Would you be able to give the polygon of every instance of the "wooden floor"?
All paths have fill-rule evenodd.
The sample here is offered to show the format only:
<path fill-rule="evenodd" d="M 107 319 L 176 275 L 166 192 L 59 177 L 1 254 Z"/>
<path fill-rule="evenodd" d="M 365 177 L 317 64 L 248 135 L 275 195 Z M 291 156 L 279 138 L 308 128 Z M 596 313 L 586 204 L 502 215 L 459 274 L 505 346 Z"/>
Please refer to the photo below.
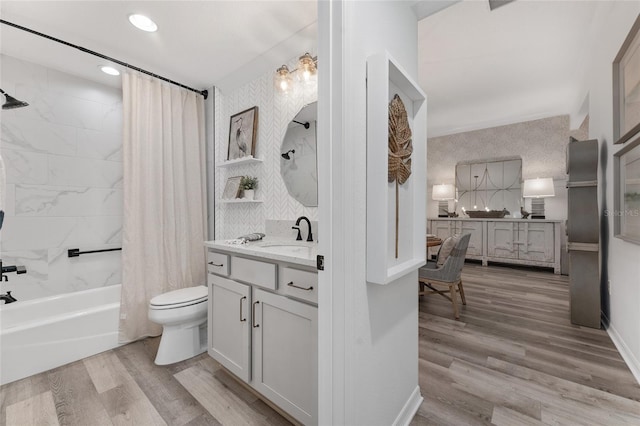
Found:
<path fill-rule="evenodd" d="M 463 272 L 463 282 L 467 304 L 461 310 L 460 321 L 454 321 L 451 303 L 440 295 L 422 296 L 420 302 L 419 335 L 419 379 L 424 400 L 412 425 L 468 425 L 485 424 L 508 425 L 640 425 L 640 388 L 605 331 L 571 325 L 569 317 L 568 279 L 542 270 L 494 266 L 488 267 L 466 263 Z"/>
<path fill-rule="evenodd" d="M 536 270 L 466 264 L 463 276 L 467 305 L 461 309 L 460 321 L 454 321 L 450 302 L 438 295 L 422 297 L 420 303 L 419 333 L 420 355 L 420 384 L 424 400 L 412 425 L 472 425 L 479 424 L 516 425 L 549 424 L 640 425 L 640 389 L 605 332 L 571 325 L 568 317 L 568 278 Z M 159 338 L 138 342 L 0 387 L 0 425 L 18 426 L 37 425 L 231 425 L 290 425 L 288 421 L 241 386 L 206 354 L 184 362 L 164 367 L 154 366 L 153 361 Z"/>

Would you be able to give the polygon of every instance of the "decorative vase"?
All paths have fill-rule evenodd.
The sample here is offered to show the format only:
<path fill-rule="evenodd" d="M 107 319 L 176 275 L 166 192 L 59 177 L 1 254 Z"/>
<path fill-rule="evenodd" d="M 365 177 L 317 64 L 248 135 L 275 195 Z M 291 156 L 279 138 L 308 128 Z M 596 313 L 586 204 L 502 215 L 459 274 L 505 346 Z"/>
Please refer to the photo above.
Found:
<path fill-rule="evenodd" d="M 255 192 L 255 190 L 251 189 L 247 190 L 246 188 L 243 192 L 243 199 L 250 200 L 254 200 Z"/>

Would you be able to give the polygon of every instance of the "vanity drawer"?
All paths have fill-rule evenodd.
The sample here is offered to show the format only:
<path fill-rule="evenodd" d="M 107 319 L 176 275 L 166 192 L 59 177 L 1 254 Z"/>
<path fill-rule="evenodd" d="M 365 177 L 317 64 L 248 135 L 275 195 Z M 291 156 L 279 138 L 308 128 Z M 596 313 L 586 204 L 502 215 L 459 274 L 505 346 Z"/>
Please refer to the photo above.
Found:
<path fill-rule="evenodd" d="M 297 269 L 288 267 L 281 267 L 280 272 L 279 281 L 280 291 L 285 294 L 291 296 L 317 304 L 318 297 L 317 292 L 317 287 L 318 277 L 317 273 Z"/>
<path fill-rule="evenodd" d="M 229 257 L 228 255 L 215 252 L 208 250 L 207 253 L 207 272 L 223 276 L 229 276 Z"/>
<path fill-rule="evenodd" d="M 231 264 L 232 278 L 241 281 L 258 286 L 273 290 L 276 290 L 276 264 L 269 263 L 255 260 L 232 256 L 231 259 Z"/>

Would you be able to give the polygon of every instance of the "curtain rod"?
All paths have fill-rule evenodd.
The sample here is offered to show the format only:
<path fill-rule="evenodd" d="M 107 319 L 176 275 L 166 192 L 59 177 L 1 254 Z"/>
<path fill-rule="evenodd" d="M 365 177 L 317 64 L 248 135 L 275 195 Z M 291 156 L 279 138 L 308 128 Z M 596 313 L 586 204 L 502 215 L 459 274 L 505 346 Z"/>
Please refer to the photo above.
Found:
<path fill-rule="evenodd" d="M 156 74 L 146 70 L 108 56 L 99 53 L 94 51 L 65 41 L 42 33 L 19 25 L 2 19 L 0 19 L 0 23 L 28 32 L 33 34 L 56 42 L 76 49 L 81 51 L 118 64 L 125 67 L 151 76 L 178 86 L 202 95 L 206 100 L 208 96 L 208 90 L 198 90 L 175 81 Z"/>

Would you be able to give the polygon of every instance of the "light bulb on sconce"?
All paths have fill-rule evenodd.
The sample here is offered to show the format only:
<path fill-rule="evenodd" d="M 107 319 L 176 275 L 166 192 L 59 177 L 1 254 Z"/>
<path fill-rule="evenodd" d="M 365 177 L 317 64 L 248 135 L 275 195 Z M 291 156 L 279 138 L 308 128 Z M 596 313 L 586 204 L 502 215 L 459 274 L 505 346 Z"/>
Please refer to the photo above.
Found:
<path fill-rule="evenodd" d="M 309 83 L 317 73 L 317 56 L 313 57 L 308 53 L 306 53 L 300 57 L 296 69 L 291 70 L 285 65 L 283 65 L 277 69 L 274 78 L 275 86 L 277 90 L 283 93 L 287 93 L 294 88 L 294 83 L 291 76 L 295 74 L 297 80 L 304 84 Z"/>

